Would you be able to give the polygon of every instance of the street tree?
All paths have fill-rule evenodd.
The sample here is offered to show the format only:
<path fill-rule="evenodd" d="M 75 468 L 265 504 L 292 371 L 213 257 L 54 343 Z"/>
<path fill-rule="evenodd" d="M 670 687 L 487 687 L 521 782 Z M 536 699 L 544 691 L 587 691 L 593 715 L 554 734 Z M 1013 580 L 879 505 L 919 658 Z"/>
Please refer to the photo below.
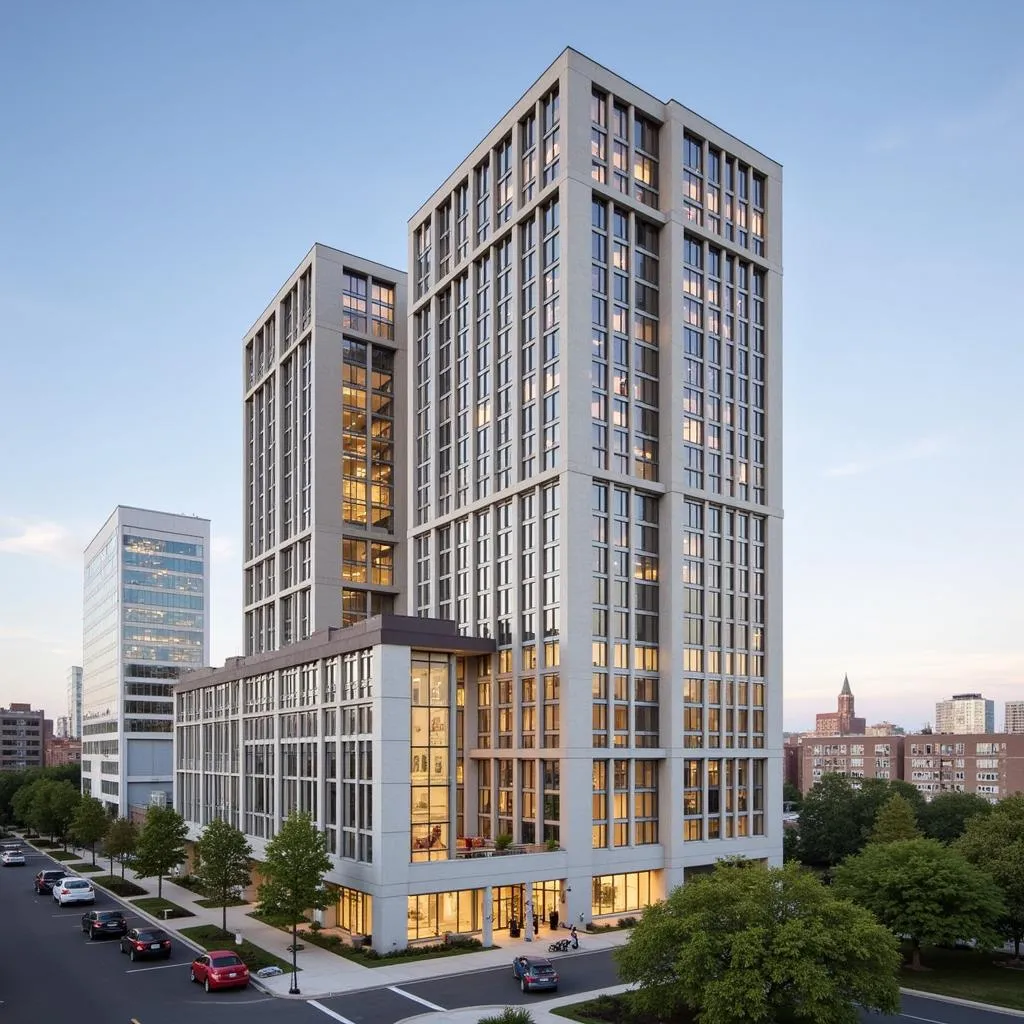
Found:
<path fill-rule="evenodd" d="M 937 793 L 923 808 L 919 814 L 919 822 L 925 836 L 947 843 L 953 842 L 965 833 L 969 821 L 976 816 L 989 814 L 993 805 L 978 794 L 962 792 Z"/>
<path fill-rule="evenodd" d="M 838 895 L 848 898 L 866 908 L 896 936 L 907 940 L 911 947 L 911 967 L 921 969 L 921 946 L 954 943 L 959 940 L 975 939 L 980 947 L 994 946 L 997 938 L 996 925 L 1004 911 L 1001 893 L 991 878 L 966 860 L 961 853 L 934 840 L 920 838 L 903 841 L 869 844 L 861 854 L 850 858 L 835 869 L 833 887 Z"/>
<path fill-rule="evenodd" d="M 110 825 L 110 819 L 105 810 L 101 801 L 91 796 L 86 796 L 81 798 L 71 823 L 71 833 L 74 839 L 83 846 L 87 847 L 91 850 L 92 864 L 96 865 L 96 843 L 104 837 Z"/>
<path fill-rule="evenodd" d="M 33 830 L 39 831 L 37 824 L 37 807 L 36 798 L 45 779 L 35 779 L 24 784 L 14 792 L 11 798 L 12 813 L 15 820 Z"/>
<path fill-rule="evenodd" d="M 107 855 L 110 859 L 110 874 L 114 875 L 114 862 L 117 858 L 121 864 L 121 876 L 124 880 L 126 860 L 134 854 L 138 841 L 138 827 L 134 822 L 127 818 L 120 817 L 111 821 L 104 837 L 104 848 Z"/>
<path fill-rule="evenodd" d="M 621 980 L 634 985 L 637 1009 L 664 1021 L 689 1012 L 705 1024 L 764 1024 L 784 1020 L 793 1024 L 853 1024 L 859 1019 L 857 1007 L 895 1014 L 899 1001 L 896 973 L 900 959 L 897 941 L 862 908 L 841 899 L 796 863 L 774 868 L 719 864 L 713 873 L 697 877 L 672 891 L 666 900 L 650 906 L 616 955 Z"/>
<path fill-rule="evenodd" d="M 836 774 L 826 774 L 804 797 L 800 813 L 798 855 L 802 863 L 810 865 L 831 866 L 859 850 L 863 841 L 857 813 L 857 793 L 847 778 Z"/>
<path fill-rule="evenodd" d="M 987 813 L 976 814 L 967 820 L 965 834 L 953 846 L 969 861 L 990 875 L 1002 894 L 1005 910 L 997 925 L 1001 935 L 1014 943 L 1014 958 L 1019 961 L 1021 957 L 1021 945 L 1024 940 L 1024 795 L 1018 794 L 1002 800 Z"/>
<path fill-rule="evenodd" d="M 184 819 L 173 807 L 152 805 L 147 810 L 145 819 L 139 831 L 135 850 L 131 860 L 133 869 L 142 878 L 158 877 L 158 897 L 162 897 L 162 880 L 167 873 L 186 859 L 185 846 L 188 830 Z"/>
<path fill-rule="evenodd" d="M 309 814 L 293 812 L 282 824 L 279 831 L 267 845 L 265 858 L 260 868 L 264 880 L 257 890 L 261 911 L 279 916 L 292 926 L 293 971 L 290 994 L 298 994 L 297 971 L 297 927 L 307 910 L 324 908 L 328 899 L 322 877 L 331 867 L 325 832 L 318 830 Z"/>
<path fill-rule="evenodd" d="M 78 806 L 81 801 L 81 795 L 68 780 L 59 781 L 43 778 L 33 785 L 34 793 L 32 806 L 38 832 L 49 834 L 51 839 L 59 839 L 66 848 L 69 830 Z"/>
<path fill-rule="evenodd" d="M 895 794 L 889 798 L 878 813 L 871 834 L 870 841 L 876 843 L 888 843 L 919 838 L 920 832 L 916 824 L 915 813 L 909 802 L 900 794 Z"/>
<path fill-rule="evenodd" d="M 222 931 L 227 931 L 226 914 L 227 906 L 232 902 L 237 890 L 250 884 L 250 861 L 252 850 L 243 833 L 236 827 L 225 821 L 215 818 L 205 828 L 197 843 L 199 859 L 196 875 L 206 895 L 216 901 L 222 910 Z"/>

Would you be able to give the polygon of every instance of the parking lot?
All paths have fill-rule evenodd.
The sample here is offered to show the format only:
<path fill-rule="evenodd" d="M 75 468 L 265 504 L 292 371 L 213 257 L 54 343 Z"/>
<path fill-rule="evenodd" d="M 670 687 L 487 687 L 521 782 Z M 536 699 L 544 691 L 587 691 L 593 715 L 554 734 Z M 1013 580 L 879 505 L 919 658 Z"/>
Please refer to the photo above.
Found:
<path fill-rule="evenodd" d="M 304 1003 L 277 1000 L 255 989 L 204 993 L 201 987 L 189 984 L 189 965 L 198 952 L 175 935 L 171 960 L 130 962 L 120 951 L 117 938 L 89 939 L 81 930 L 81 915 L 88 909 L 122 909 L 130 927 L 151 922 L 125 904 L 97 889 L 95 905 L 59 907 L 50 895 L 36 895 L 32 882 L 37 872 L 61 865 L 27 847 L 25 866 L 0 866 L 0 907 L 3 911 L 0 939 L 0 1021 L 67 1021 L 78 1019 L 115 1024 L 126 1024 L 133 1019 L 142 1024 L 201 1024 L 247 1020 L 306 1021 L 323 1018 Z"/>

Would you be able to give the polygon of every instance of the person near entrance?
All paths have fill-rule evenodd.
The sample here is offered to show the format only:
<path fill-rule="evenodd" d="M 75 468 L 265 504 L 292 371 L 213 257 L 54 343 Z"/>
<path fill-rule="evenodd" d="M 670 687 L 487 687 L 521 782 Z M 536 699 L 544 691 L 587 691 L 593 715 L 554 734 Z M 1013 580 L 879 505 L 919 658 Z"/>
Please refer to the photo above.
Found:
<path fill-rule="evenodd" d="M 573 924 L 570 930 L 570 939 L 572 944 L 572 948 L 575 950 L 579 948 L 579 943 L 577 931 L 575 924 Z"/>
<path fill-rule="evenodd" d="M 559 913 L 556 907 L 550 912 L 549 919 L 549 925 L 552 930 L 557 930 L 559 923 Z"/>

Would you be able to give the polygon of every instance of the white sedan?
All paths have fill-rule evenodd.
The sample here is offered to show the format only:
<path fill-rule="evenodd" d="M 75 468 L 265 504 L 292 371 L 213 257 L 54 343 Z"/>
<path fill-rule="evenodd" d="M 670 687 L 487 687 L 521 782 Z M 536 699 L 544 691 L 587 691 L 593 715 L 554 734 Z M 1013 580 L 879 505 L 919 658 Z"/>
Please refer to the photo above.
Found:
<path fill-rule="evenodd" d="M 17 865 L 25 865 L 26 861 L 23 851 L 18 850 L 8 850 L 3 852 L 0 858 L 4 866 Z"/>
<path fill-rule="evenodd" d="M 54 900 L 61 906 L 80 903 L 95 903 L 95 890 L 88 880 L 74 877 L 64 877 L 54 884 L 52 891 Z"/>

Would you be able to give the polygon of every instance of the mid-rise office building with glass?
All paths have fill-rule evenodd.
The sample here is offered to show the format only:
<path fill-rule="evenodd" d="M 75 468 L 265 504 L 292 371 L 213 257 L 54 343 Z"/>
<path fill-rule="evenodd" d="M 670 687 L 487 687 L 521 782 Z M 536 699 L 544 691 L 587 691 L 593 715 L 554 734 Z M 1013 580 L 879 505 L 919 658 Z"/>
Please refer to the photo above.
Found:
<path fill-rule="evenodd" d="M 149 804 L 171 801 L 173 780 L 172 687 L 183 671 L 207 664 L 209 645 L 209 520 L 118 505 L 86 549 L 83 616 L 82 713 L 82 790 L 100 799 L 114 815 L 140 815 Z"/>

